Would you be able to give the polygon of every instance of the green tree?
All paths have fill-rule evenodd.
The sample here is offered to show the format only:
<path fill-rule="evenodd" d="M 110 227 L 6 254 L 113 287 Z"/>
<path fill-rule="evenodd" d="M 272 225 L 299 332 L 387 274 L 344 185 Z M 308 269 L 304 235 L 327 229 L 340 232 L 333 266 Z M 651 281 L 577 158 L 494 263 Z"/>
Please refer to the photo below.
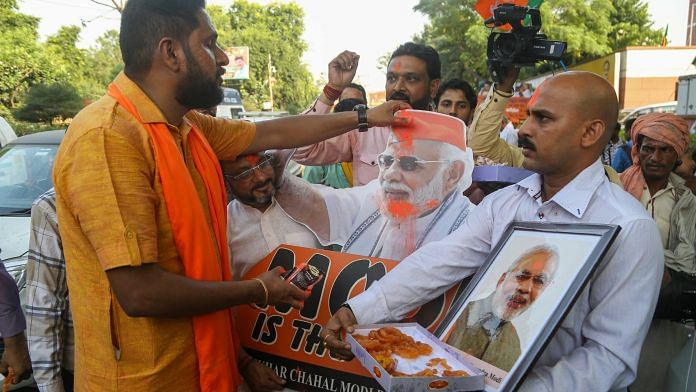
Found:
<path fill-rule="evenodd" d="M 475 80 L 487 79 L 486 56 L 487 37 L 489 32 L 483 25 L 483 21 L 473 8 L 477 0 L 420 0 L 414 9 L 428 16 L 430 20 L 429 24 L 425 26 L 424 31 L 416 38 L 417 42 L 428 44 L 438 50 L 442 63 L 443 79 L 449 79 L 454 77 Z"/>
<path fill-rule="evenodd" d="M 32 84 L 39 83 L 47 79 L 50 73 L 50 67 L 45 62 L 46 58 L 38 41 L 38 35 L 37 30 L 40 19 L 19 13 L 16 0 L 0 0 L 0 52 L 0 105 L 6 108 L 15 108 L 18 104 L 21 97 Z"/>
<path fill-rule="evenodd" d="M 244 0 L 237 0 L 227 10 L 217 6 L 208 6 L 208 11 L 219 33 L 218 43 L 224 48 L 232 46 L 250 46 L 250 80 L 232 81 L 231 87 L 239 88 L 248 109 L 257 110 L 270 99 L 268 84 L 268 59 L 271 54 L 275 82 L 273 86 L 274 104 L 276 108 L 284 109 L 292 113 L 297 113 L 309 105 L 318 93 L 311 74 L 301 58 L 308 45 L 301 38 L 304 31 L 304 11 L 295 3 L 270 3 L 264 6 Z"/>
<path fill-rule="evenodd" d="M 45 54 L 50 60 L 50 65 L 53 73 L 52 78 L 56 81 L 69 83 L 77 88 L 79 93 L 83 94 L 88 91 L 93 87 L 91 82 L 86 74 L 88 69 L 87 64 L 87 51 L 76 46 L 81 32 L 81 28 L 77 26 L 63 26 L 53 35 L 48 37 L 44 46 Z"/>
<path fill-rule="evenodd" d="M 109 30 L 97 39 L 97 45 L 90 48 L 87 52 L 86 65 L 86 76 L 90 82 L 91 89 L 84 92 L 84 98 L 95 99 L 103 95 L 108 85 L 123 68 L 119 42 L 119 33 L 115 30 Z"/>
<path fill-rule="evenodd" d="M 56 119 L 62 120 L 73 117 L 83 106 L 82 99 L 78 93 L 77 89 L 71 85 L 66 83 L 57 83 L 48 85 L 44 84 L 37 85 L 30 88 L 25 99 L 25 105 L 14 113 L 15 118 L 23 121 L 34 122 L 42 122 L 49 123 Z"/>
<path fill-rule="evenodd" d="M 650 16 L 647 4 L 640 0 L 613 0 L 614 11 L 611 14 L 610 20 L 612 24 L 612 28 L 609 34 L 609 38 L 612 49 L 616 50 L 620 50 L 628 46 L 644 46 L 659 45 L 664 35 L 662 30 L 653 28 L 653 23 Z"/>

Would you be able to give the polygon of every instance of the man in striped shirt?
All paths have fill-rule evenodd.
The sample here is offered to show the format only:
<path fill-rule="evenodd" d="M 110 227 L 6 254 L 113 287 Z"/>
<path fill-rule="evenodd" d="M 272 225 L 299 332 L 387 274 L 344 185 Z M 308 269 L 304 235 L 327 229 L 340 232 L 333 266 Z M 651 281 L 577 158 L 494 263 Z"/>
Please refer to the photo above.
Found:
<path fill-rule="evenodd" d="M 73 324 L 69 304 L 65 262 L 58 226 L 55 203 L 55 193 L 52 189 L 34 201 L 31 213 L 31 227 L 27 273 L 27 327 L 29 348 L 34 372 L 34 377 L 41 392 L 57 392 L 72 391 L 74 362 L 74 343 Z"/>

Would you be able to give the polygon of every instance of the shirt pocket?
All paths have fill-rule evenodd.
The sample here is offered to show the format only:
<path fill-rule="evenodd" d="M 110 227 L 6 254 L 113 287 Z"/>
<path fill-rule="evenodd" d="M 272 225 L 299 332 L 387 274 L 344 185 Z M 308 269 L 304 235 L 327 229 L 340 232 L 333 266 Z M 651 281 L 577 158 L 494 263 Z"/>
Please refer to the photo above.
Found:
<path fill-rule="evenodd" d="M 377 166 L 377 159 L 379 154 L 378 152 L 368 151 L 361 151 L 358 155 L 358 161 L 362 163 L 361 164 L 373 167 Z"/>

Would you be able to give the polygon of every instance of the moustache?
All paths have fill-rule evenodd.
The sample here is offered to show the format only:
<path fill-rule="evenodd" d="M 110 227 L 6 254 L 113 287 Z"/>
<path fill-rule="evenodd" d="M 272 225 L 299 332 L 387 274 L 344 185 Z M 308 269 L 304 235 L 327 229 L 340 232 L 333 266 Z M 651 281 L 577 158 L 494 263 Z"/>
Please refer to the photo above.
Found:
<path fill-rule="evenodd" d="M 404 93 L 402 92 L 397 92 L 399 91 L 392 93 L 389 98 L 389 100 L 397 100 L 401 101 L 410 102 L 410 97 Z"/>
<path fill-rule="evenodd" d="M 219 67 L 217 71 L 217 75 L 218 77 L 222 77 L 225 73 L 225 69 L 223 67 Z"/>
<path fill-rule="evenodd" d="M 258 185 L 254 186 L 251 190 L 252 192 L 258 190 L 259 190 L 265 187 L 270 184 L 272 184 L 272 182 L 270 179 Z"/>
<path fill-rule="evenodd" d="M 518 145 L 520 148 L 524 148 L 528 149 L 532 151 L 536 151 L 536 147 L 534 143 L 529 140 L 529 138 L 525 136 L 520 136 L 518 140 Z"/>
<path fill-rule="evenodd" d="M 410 188 L 409 188 L 405 185 L 401 183 L 384 183 L 382 186 L 382 190 L 386 192 L 405 192 L 410 194 L 411 190 Z"/>

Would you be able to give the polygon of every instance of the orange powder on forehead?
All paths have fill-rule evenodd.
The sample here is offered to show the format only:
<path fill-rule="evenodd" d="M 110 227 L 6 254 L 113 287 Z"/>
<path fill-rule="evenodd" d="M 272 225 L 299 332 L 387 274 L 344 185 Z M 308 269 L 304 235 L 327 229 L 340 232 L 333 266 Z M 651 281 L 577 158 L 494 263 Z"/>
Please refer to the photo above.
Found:
<path fill-rule="evenodd" d="M 394 145 L 395 149 L 401 154 L 399 155 L 404 155 L 413 153 L 413 129 L 406 127 L 405 128 L 395 127 L 392 131 L 396 138 L 399 143 Z M 410 123 L 412 117 L 412 113 L 405 111 L 401 111 L 397 114 L 399 118 L 403 118 L 406 123 Z"/>
<path fill-rule="evenodd" d="M 244 157 L 245 161 L 246 159 L 248 163 L 252 165 L 256 165 L 259 162 L 260 158 L 258 155 L 252 154 L 253 155 L 248 155 Z"/>
<path fill-rule="evenodd" d="M 535 260 L 533 264 L 532 263 L 532 268 L 536 271 L 543 269 L 545 266 L 545 261 L 539 260 Z"/>
<path fill-rule="evenodd" d="M 535 90 L 532 96 L 528 102 L 527 105 L 528 108 L 534 105 L 536 102 L 541 91 L 544 85 L 544 82 L 542 82 Z"/>
<path fill-rule="evenodd" d="M 394 69 L 397 73 L 398 72 L 401 70 L 402 66 L 400 61 L 398 60 L 396 60 L 394 65 Z"/>

